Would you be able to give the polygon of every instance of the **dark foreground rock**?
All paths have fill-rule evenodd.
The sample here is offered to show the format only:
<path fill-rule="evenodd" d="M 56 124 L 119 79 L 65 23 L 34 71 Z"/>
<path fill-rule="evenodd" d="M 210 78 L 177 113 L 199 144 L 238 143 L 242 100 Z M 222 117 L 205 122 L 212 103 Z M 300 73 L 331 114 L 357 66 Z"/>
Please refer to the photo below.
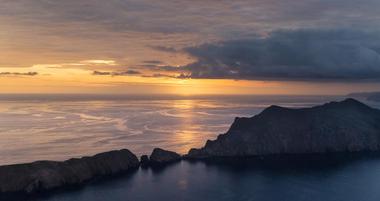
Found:
<path fill-rule="evenodd" d="M 149 157 L 146 155 L 142 155 L 140 159 L 140 163 L 142 167 L 146 167 L 149 166 L 150 162 Z"/>
<path fill-rule="evenodd" d="M 113 151 L 98 154 L 91 157 L 85 157 L 77 159 L 71 159 L 63 162 L 47 161 L 38 161 L 33 163 L 12 165 L 0 166 L 0 193 L 27 193 L 25 194 L 40 192 L 65 186 L 82 184 L 96 177 L 107 176 L 125 172 L 138 167 L 139 166 L 139 162 L 136 156 L 128 150 L 124 149 L 123 150 Z"/>
<path fill-rule="evenodd" d="M 157 165 L 169 163 L 181 160 L 181 155 L 178 154 L 174 152 L 165 150 L 159 148 L 155 148 L 152 153 L 150 157 L 150 163 L 153 165 Z"/>
<path fill-rule="evenodd" d="M 298 109 L 292 109 L 276 106 L 272 106 L 266 109 L 262 113 L 250 118 L 236 118 L 234 122 L 226 134 L 219 135 L 217 139 L 213 141 L 209 140 L 203 148 L 199 149 L 191 149 L 186 157 L 189 158 L 197 158 L 239 156 L 257 156 L 283 154 L 297 154 L 341 152 L 375 151 L 380 150 L 380 110 L 374 109 L 364 104 L 353 99 L 347 99 L 341 102 L 333 102 L 323 105 L 310 108 Z"/>

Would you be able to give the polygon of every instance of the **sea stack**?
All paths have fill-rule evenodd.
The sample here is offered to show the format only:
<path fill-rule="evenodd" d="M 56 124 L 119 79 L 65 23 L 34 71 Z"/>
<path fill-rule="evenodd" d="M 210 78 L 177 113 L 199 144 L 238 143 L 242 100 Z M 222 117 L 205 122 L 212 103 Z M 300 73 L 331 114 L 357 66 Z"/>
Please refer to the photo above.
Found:
<path fill-rule="evenodd" d="M 159 148 L 155 148 L 150 156 L 150 160 L 149 160 L 152 165 L 161 165 L 174 162 L 181 160 L 181 155 L 175 152 L 169 151 Z"/>
<path fill-rule="evenodd" d="M 293 109 L 276 106 L 271 106 L 267 108 L 259 114 L 250 118 L 236 118 L 229 130 L 224 134 L 218 136 L 216 140 L 209 140 L 203 148 L 199 149 L 191 149 L 186 157 L 191 158 L 225 157 L 248 156 L 262 156 L 267 155 L 290 154 L 326 153 L 335 152 L 345 152 L 376 151 L 380 149 L 380 110 L 372 108 L 354 99 L 347 99 L 340 102 L 333 102 L 311 108 Z"/>

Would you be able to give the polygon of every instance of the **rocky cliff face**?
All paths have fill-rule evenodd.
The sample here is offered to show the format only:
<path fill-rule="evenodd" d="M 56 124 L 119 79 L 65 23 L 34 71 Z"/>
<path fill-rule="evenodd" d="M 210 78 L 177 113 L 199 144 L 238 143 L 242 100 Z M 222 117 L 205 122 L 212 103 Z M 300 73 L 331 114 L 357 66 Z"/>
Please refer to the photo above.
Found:
<path fill-rule="evenodd" d="M 335 152 L 348 152 L 380 150 L 380 110 L 374 109 L 364 104 L 353 99 L 347 99 L 341 102 L 333 102 L 323 105 L 310 108 L 300 109 L 292 109 L 276 106 L 272 106 L 266 109 L 262 113 L 250 118 L 236 118 L 234 122 L 226 134 L 219 135 L 217 139 L 213 141 L 209 140 L 203 148 L 190 150 L 187 157 L 192 158 L 196 158 L 222 156 L 250 156 L 280 154 L 318 153 Z"/>
<path fill-rule="evenodd" d="M 0 166 L 0 193 L 14 193 L 18 192 L 25 193 L 32 193 L 56 188 L 64 186 L 81 184 L 95 177 L 111 175 L 124 172 L 130 170 L 139 166 L 139 162 L 136 156 L 128 150 L 123 150 L 101 153 L 91 157 L 85 157 L 78 159 L 71 159 L 63 162 L 47 161 L 38 161 L 33 163 L 12 165 Z"/>

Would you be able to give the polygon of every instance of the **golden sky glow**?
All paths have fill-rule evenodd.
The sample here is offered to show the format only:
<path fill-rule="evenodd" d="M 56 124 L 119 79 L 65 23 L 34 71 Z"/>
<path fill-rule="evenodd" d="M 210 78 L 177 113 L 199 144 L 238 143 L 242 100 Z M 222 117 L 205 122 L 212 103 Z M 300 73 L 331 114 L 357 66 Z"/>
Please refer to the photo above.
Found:
<path fill-rule="evenodd" d="M 32 1 L 24 0 L 16 1 L 0 0 L 0 93 L 90 93 L 179 94 L 183 95 L 202 94 L 342 94 L 359 91 L 374 91 L 379 89 L 380 61 L 378 38 L 375 34 L 364 35 L 378 32 L 367 27 L 376 27 L 379 23 L 375 2 L 371 2 L 363 6 L 361 10 L 352 9 L 357 5 L 349 0 L 343 8 L 335 8 L 334 12 L 328 12 L 329 8 L 317 1 L 292 3 L 285 1 L 242 0 L 221 4 L 215 1 L 195 2 L 186 1 L 166 2 L 153 2 L 146 0 L 110 1 L 92 0 L 91 2 L 71 0 L 63 1 Z M 356 33 L 354 28 L 367 31 L 361 35 Z M 344 44 L 349 47 L 341 50 L 339 44 Z M 308 15 L 326 11 L 325 15 Z M 341 39 L 341 32 L 350 37 Z M 327 36 L 328 40 L 317 41 Z M 187 9 L 179 11 L 179 7 Z M 283 32 L 277 30 L 289 30 Z"/>

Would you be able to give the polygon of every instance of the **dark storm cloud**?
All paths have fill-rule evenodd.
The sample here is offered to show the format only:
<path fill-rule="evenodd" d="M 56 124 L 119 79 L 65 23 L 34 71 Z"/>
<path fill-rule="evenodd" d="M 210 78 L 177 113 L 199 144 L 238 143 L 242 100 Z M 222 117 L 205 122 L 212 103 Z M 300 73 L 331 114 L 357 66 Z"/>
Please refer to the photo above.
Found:
<path fill-rule="evenodd" d="M 56 63 L 77 61 L 77 57 L 84 59 L 110 58 L 125 68 L 117 68 L 120 72 L 97 72 L 93 75 L 131 75 L 140 73 L 128 73 L 128 65 L 144 73 L 148 69 L 159 75 L 166 71 L 175 71 L 179 78 L 217 78 L 240 79 L 303 80 L 377 80 L 379 76 L 379 48 L 377 35 L 380 25 L 379 0 L 306 0 L 299 1 L 283 0 L 248 0 L 226 1 L 209 0 L 199 1 L 109 0 L 67 0 L 63 1 L 53 0 L 0 0 L 0 30 L 8 30 L 1 33 L 0 48 L 10 52 L 16 56 L 3 59 L 0 66 L 30 66 L 46 61 L 41 55 L 50 55 L 49 59 Z M 189 62 L 182 53 L 187 53 L 199 61 L 181 68 L 162 65 L 178 63 L 183 64 Z M 353 31 L 353 29 L 367 31 L 367 33 Z M 315 31 L 303 31 L 299 29 L 312 29 Z M 345 31 L 325 31 L 336 29 Z M 82 65 L 74 68 L 87 68 Z M 294 31 L 276 31 L 290 29 Z M 14 58 L 32 58 L 23 60 Z M 270 33 L 265 39 L 261 37 Z M 217 43 L 213 41 L 225 41 Z"/>
<path fill-rule="evenodd" d="M 185 51 L 192 56 L 198 58 L 197 62 L 182 67 L 181 69 L 187 71 L 187 74 L 183 74 L 180 78 L 216 78 L 239 79 L 278 80 L 330 80 L 343 81 L 376 80 L 380 80 L 380 56 L 379 52 L 380 42 L 380 35 L 376 32 L 362 32 L 346 30 L 328 31 L 330 30 L 295 30 L 291 31 L 279 31 L 271 33 L 268 37 L 250 39 L 227 41 L 215 44 L 206 44 L 199 46 L 186 48 Z"/>
<path fill-rule="evenodd" d="M 141 74 L 141 72 L 134 70 L 130 70 L 126 71 L 118 72 L 114 71 L 116 72 L 104 71 L 93 71 L 93 75 L 101 75 L 118 76 L 124 76 L 137 75 Z"/>
<path fill-rule="evenodd" d="M 301 1 L 279 0 L 244 0 L 220 2 L 216 0 L 194 1 L 187 1 L 183 0 L 175 1 L 131 0 L 67 0 L 63 1 L 41 0 L 1 0 L 0 15 L 19 19 L 16 21 L 22 21 L 34 24 L 39 23 L 47 26 L 64 23 L 81 23 L 81 28 L 103 26 L 110 30 L 118 32 L 129 31 L 172 33 L 182 33 L 186 32 L 218 35 L 227 37 L 248 34 L 253 30 L 258 31 L 265 29 L 273 30 L 279 28 L 304 27 L 314 27 L 359 26 L 364 29 L 367 25 L 379 25 L 379 19 L 378 15 L 380 3 L 378 0 L 363 0 L 359 3 L 355 0 L 305 0 Z"/>

